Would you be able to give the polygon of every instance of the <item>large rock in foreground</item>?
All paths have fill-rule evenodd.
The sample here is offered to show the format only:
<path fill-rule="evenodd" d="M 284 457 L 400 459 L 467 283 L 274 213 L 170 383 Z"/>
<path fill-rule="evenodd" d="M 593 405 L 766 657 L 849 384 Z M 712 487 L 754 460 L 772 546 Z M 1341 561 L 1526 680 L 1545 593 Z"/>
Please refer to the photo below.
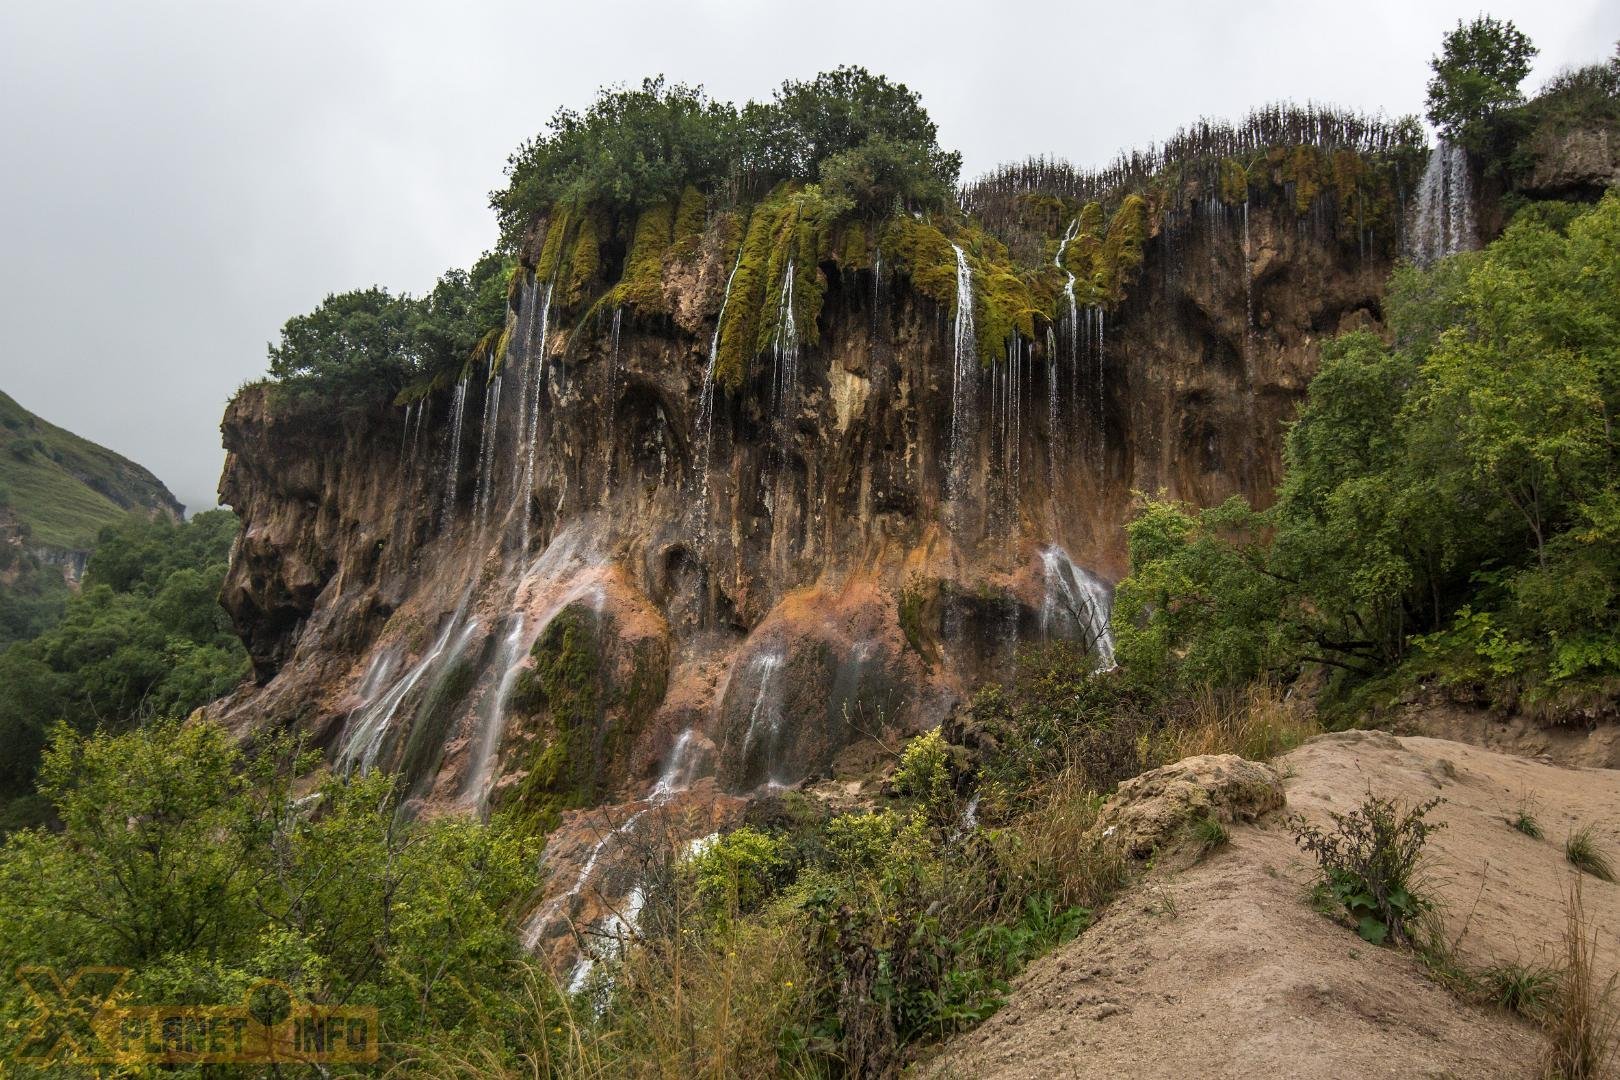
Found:
<path fill-rule="evenodd" d="M 1194 756 L 1146 773 L 1123 783 L 1104 807 L 1096 826 L 1106 838 L 1118 842 L 1132 857 L 1143 858 L 1174 843 L 1191 823 L 1207 817 L 1227 823 L 1251 822 L 1284 806 L 1285 796 L 1281 779 L 1273 768 L 1230 754 Z"/>

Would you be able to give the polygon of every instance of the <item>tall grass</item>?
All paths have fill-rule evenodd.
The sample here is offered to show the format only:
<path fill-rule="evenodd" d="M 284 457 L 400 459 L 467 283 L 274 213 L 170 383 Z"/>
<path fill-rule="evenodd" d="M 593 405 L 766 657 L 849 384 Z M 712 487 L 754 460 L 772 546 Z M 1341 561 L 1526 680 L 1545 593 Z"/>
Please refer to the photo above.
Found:
<path fill-rule="evenodd" d="M 1232 694 L 1205 689 L 1193 695 L 1188 716 L 1169 729 L 1166 744 L 1168 761 L 1198 755 L 1232 753 L 1254 761 L 1267 761 L 1296 747 L 1321 730 L 1308 708 L 1301 701 L 1288 697 L 1274 684 L 1260 682 Z"/>
<path fill-rule="evenodd" d="M 1581 874 L 1574 874 L 1566 901 L 1566 926 L 1563 938 L 1564 953 L 1545 1021 L 1547 1045 L 1543 1060 L 1543 1076 L 1548 1080 L 1593 1080 L 1614 1075 L 1609 1069 L 1620 1063 L 1620 1000 L 1617 996 L 1617 974 L 1603 980 L 1594 966 L 1598 929 L 1588 918 L 1584 909 Z"/>

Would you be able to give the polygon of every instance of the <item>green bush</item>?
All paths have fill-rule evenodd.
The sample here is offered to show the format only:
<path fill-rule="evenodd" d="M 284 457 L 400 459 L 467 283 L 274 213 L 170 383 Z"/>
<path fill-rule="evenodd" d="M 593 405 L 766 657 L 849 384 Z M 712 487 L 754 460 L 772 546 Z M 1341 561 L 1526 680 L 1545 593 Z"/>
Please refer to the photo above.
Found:
<path fill-rule="evenodd" d="M 1369 794 L 1359 807 L 1345 814 L 1331 813 L 1332 829 L 1316 827 L 1297 815 L 1289 820 L 1297 844 L 1316 858 L 1323 874 L 1319 888 L 1324 896 L 1351 916 L 1361 937 L 1374 944 L 1410 944 L 1417 919 L 1433 905 L 1421 892 L 1418 876 L 1423 848 L 1432 832 L 1444 826 L 1427 821 L 1425 816 L 1443 800 L 1435 798 L 1407 810 L 1391 799 Z"/>

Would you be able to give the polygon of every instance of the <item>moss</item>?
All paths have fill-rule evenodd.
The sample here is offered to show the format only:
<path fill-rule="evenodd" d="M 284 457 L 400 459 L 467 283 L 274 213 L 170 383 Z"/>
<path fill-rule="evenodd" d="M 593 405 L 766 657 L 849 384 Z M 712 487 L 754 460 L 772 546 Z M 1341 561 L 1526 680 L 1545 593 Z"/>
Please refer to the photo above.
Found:
<path fill-rule="evenodd" d="M 931 667 L 936 657 L 935 635 L 926 624 L 932 618 L 937 623 L 938 582 L 913 572 L 907 579 L 900 592 L 897 614 L 898 622 L 909 647 L 913 649 L 927 666 Z"/>
<path fill-rule="evenodd" d="M 1241 204 L 1249 198 L 1249 172 L 1244 163 L 1234 158 L 1221 158 L 1218 168 L 1217 190 L 1221 202 L 1229 206 Z"/>
<path fill-rule="evenodd" d="M 566 269 L 563 278 L 564 285 L 563 300 L 568 307 L 575 307 L 586 299 L 595 283 L 600 267 L 600 243 L 595 215 L 586 215 L 581 218 Z"/>
<path fill-rule="evenodd" d="M 881 241 L 882 250 L 896 270 L 907 276 L 916 292 L 944 306 L 954 309 L 957 287 L 957 265 L 951 243 L 941 231 L 930 223 L 907 216 L 896 216 L 886 224 Z"/>
<path fill-rule="evenodd" d="M 1140 195 L 1132 194 L 1126 196 L 1110 219 L 1101 254 L 1107 282 L 1104 294 L 1109 301 L 1116 304 L 1124 299 L 1124 287 L 1134 276 L 1143 259 L 1143 247 L 1147 237 L 1148 224 L 1146 203 Z"/>
<path fill-rule="evenodd" d="M 562 810 L 590 805 L 599 797 L 601 766 L 596 747 L 601 715 L 601 665 L 591 615 L 578 605 L 567 608 L 550 622 L 532 647 L 533 666 L 520 675 L 507 704 L 516 716 L 541 719 L 530 748 L 526 774 L 513 796 L 519 815 L 540 831 L 548 831 L 558 824 Z"/>
<path fill-rule="evenodd" d="M 624 274 L 614 292 L 614 302 L 631 307 L 644 314 L 668 312 L 662 282 L 664 257 L 671 247 L 674 209 L 667 201 L 648 208 L 638 218 L 625 263 Z"/>
<path fill-rule="evenodd" d="M 705 228 L 707 217 L 707 199 L 696 187 L 688 185 L 682 193 L 675 212 L 673 230 L 673 247 L 679 252 L 686 254 L 695 252 Z"/>
<path fill-rule="evenodd" d="M 850 223 L 844 228 L 837 244 L 837 258 L 841 269 L 854 271 L 870 269 L 872 265 L 872 251 L 867 230 L 863 222 L 856 221 Z"/>
<path fill-rule="evenodd" d="M 570 209 L 566 205 L 553 206 L 541 252 L 535 268 L 535 280 L 541 282 L 554 281 L 564 257 L 566 240 L 572 216 Z"/>
<path fill-rule="evenodd" d="M 849 207 L 848 201 L 826 197 L 817 186 L 782 185 L 754 207 L 749 219 L 720 334 L 716 368 L 716 382 L 735 392 L 746 380 L 751 360 L 772 345 L 782 320 L 780 301 L 788 268 L 793 268 L 793 314 L 801 345 L 814 345 L 818 339 L 818 321 L 826 286 L 819 264 L 833 255 L 832 238 L 839 220 Z"/>

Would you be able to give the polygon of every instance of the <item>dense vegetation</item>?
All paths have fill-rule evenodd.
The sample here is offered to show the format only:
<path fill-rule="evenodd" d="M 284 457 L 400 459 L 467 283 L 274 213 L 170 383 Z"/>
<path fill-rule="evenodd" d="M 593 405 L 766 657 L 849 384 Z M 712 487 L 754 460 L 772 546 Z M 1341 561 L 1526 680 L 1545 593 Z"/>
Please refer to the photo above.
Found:
<path fill-rule="evenodd" d="M 183 716 L 227 691 L 246 674 L 246 655 L 217 600 L 237 522 L 228 511 L 211 511 L 182 524 L 131 514 L 101 532 L 80 592 L 67 601 L 60 620 L 32 638 L 13 643 L 0 654 L 0 794 L 7 808 L 1 827 L 37 818 L 44 809 L 32 796 L 36 770 L 51 727 L 60 722 L 75 731 L 120 730 L 157 716 Z"/>
<path fill-rule="evenodd" d="M 88 551 L 101 528 L 121 520 L 130 509 L 146 509 L 179 515 L 180 507 L 156 477 L 131 461 L 37 417 L 0 391 L 0 539 L 4 539 L 8 519 L 21 527 L 25 546 L 39 546 L 62 551 Z"/>
<path fill-rule="evenodd" d="M 40 787 L 62 828 L 16 832 L 0 848 L 0 964 L 10 973 L 20 964 L 53 966 L 65 978 L 82 965 L 130 968 L 126 992 L 139 1002 L 218 1005 L 239 1003 L 260 980 L 274 979 L 301 999 L 377 1008 L 384 1038 L 392 1040 L 477 1029 L 518 1029 L 525 1004 L 512 920 L 532 881 L 533 847 L 500 827 L 453 820 L 410 825 L 396 823 L 389 777 L 325 781 L 303 796 L 313 759 L 283 741 L 259 746 L 252 760 L 217 725 L 159 722 L 126 734 L 82 737 L 58 728 L 41 766 Z M 69 1065 L 60 1060 L 33 1068 L 12 1058 L 26 1043 L 34 1013 L 18 982 L 7 978 L 0 992 L 0 1043 L 9 1076 L 60 1076 Z M 272 1067 L 236 1069 L 213 1066 L 153 1073 L 285 1075 Z"/>
<path fill-rule="evenodd" d="M 1538 50 L 1513 24 L 1482 15 L 1467 23 L 1459 22 L 1456 28 L 1445 36 L 1441 53 L 1430 61 L 1434 73 L 1428 87 L 1428 118 L 1442 133 L 1477 151 L 1483 148 L 1486 124 L 1492 116 L 1524 102 L 1520 87 Z"/>
<path fill-rule="evenodd" d="M 1344 336 L 1329 346 L 1285 453 L 1285 477 L 1273 507 L 1258 512 L 1239 499 L 1205 512 L 1150 500 L 1130 529 L 1132 569 L 1118 596 L 1121 661 L 1185 685 L 1238 683 L 1265 674 L 1290 678 L 1306 664 L 1328 664 L 1346 690 L 1393 673 L 1555 709 L 1610 696 L 1620 669 L 1620 453 L 1609 418 L 1620 405 L 1620 197 L 1612 193 L 1588 211 L 1561 204 L 1527 207 L 1487 251 L 1455 257 L 1429 271 L 1400 270 L 1387 299 L 1391 343 L 1363 332 Z"/>

